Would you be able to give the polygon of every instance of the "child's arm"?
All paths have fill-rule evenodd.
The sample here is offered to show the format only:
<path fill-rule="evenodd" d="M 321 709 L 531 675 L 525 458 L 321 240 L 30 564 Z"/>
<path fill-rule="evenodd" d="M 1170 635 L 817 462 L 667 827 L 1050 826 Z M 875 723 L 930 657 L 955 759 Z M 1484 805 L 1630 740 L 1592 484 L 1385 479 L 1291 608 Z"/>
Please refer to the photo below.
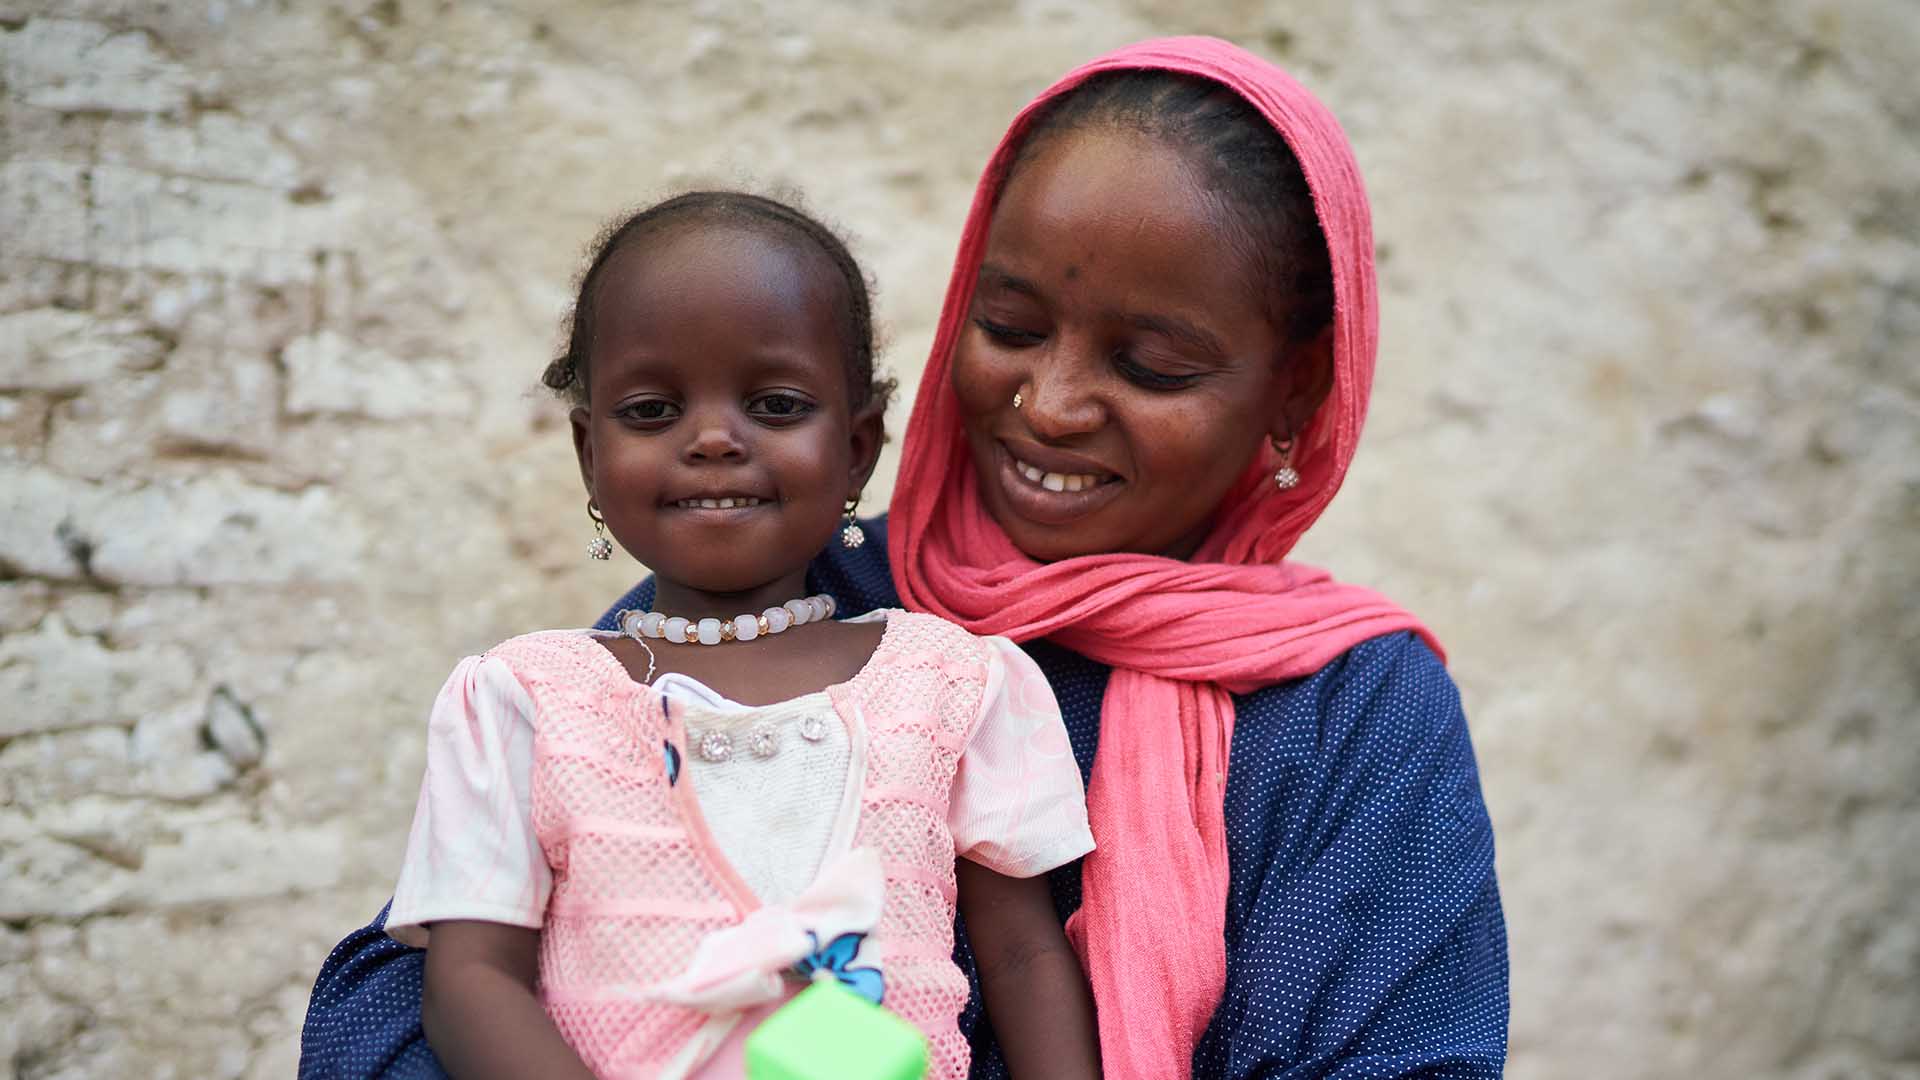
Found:
<path fill-rule="evenodd" d="M 560 1080 L 593 1080 L 591 1073 L 563 1039 L 539 1003 L 534 988 L 537 967 L 538 930 L 481 921 L 453 920 L 431 924 L 422 1001 L 422 1023 L 431 1048 L 451 1076 L 460 1080 L 504 1078 L 556 1078 Z"/>
<path fill-rule="evenodd" d="M 1011 1075 L 1016 1078 L 1100 1079 L 1100 1065 L 1094 1007 L 1088 982 L 1067 940 L 1043 877 L 1009 878 L 962 857 L 957 864 L 960 907 L 976 961 L 987 1010 Z"/>

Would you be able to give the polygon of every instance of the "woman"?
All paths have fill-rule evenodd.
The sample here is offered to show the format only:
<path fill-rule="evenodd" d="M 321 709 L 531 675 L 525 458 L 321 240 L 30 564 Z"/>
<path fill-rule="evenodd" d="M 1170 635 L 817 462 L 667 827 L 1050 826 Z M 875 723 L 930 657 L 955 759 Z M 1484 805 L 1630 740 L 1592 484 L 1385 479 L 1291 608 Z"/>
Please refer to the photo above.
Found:
<path fill-rule="evenodd" d="M 1093 982 L 1109 1076 L 1499 1076 L 1505 1056 L 1508 971 L 1490 828 L 1457 695 L 1425 630 L 1391 603 L 1283 558 L 1336 492 L 1354 453 L 1371 381 L 1377 324 L 1369 217 L 1352 155 L 1332 117 L 1284 73 L 1228 44 L 1189 37 L 1133 45 L 1069 74 L 1017 117 L 978 188 L 912 419 L 890 517 L 867 525 L 880 543 L 823 554 L 810 582 L 853 611 L 898 603 L 1023 642 L 1054 685 L 1088 789 L 1097 852 L 1053 875 L 1054 899 Z M 303 1075 L 440 1075 L 418 1029 L 421 956 L 384 938 L 380 919 L 336 948 L 316 985 L 304 1039 Z M 1006 1075 L 975 988 L 966 1016 L 978 1078 Z M 644 582 L 615 608 L 651 602 Z"/>

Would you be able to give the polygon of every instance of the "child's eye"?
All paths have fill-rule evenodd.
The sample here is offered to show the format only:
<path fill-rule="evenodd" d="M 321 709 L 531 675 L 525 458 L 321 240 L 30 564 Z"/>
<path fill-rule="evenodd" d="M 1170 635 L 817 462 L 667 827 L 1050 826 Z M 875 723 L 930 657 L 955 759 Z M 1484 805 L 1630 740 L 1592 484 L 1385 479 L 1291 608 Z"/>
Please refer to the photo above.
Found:
<path fill-rule="evenodd" d="M 786 392 L 760 394 L 748 402 L 747 410 L 749 414 L 764 420 L 784 421 L 796 419 L 809 413 L 816 408 L 813 402 L 797 394 Z"/>
<path fill-rule="evenodd" d="M 663 399 L 651 398 L 631 402 L 621 406 L 616 411 L 616 416 L 645 425 L 658 425 L 670 421 L 678 416 L 681 410 L 678 405 Z"/>
<path fill-rule="evenodd" d="M 1152 390 L 1177 390 L 1191 385 L 1199 376 L 1190 374 L 1174 375 L 1158 371 L 1139 362 L 1122 350 L 1114 355 L 1113 363 L 1124 378 L 1144 388 Z"/>
<path fill-rule="evenodd" d="M 1038 344 L 1046 338 L 1044 334 L 996 322 L 981 316 L 977 316 L 972 320 L 987 336 L 1003 346 L 1018 348 Z"/>

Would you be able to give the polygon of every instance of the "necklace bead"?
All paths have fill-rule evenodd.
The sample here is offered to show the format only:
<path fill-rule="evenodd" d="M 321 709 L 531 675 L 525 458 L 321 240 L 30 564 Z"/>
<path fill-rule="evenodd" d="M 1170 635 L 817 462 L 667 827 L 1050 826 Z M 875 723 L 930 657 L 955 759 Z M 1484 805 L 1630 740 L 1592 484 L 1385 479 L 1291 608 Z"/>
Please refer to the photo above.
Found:
<path fill-rule="evenodd" d="M 676 644 L 694 642 L 705 645 L 716 645 L 726 642 L 749 642 L 780 633 L 797 626 L 830 618 L 838 607 L 833 598 L 824 593 L 766 608 L 759 614 L 745 613 L 726 619 L 709 617 L 696 620 L 654 612 L 626 610 L 619 613 L 615 620 L 623 634 L 636 639 L 662 639 Z"/>

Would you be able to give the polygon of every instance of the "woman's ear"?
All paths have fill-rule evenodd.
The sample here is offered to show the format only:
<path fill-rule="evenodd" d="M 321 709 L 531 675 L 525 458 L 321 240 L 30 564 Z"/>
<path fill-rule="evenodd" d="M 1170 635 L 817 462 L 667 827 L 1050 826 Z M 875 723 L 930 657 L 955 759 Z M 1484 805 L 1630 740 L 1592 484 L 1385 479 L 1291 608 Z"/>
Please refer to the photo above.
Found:
<path fill-rule="evenodd" d="M 592 447 L 590 435 L 590 412 L 585 406 L 576 406 L 568 412 L 576 454 L 582 478 L 591 502 L 594 498 Z"/>
<path fill-rule="evenodd" d="M 1305 429 L 1332 390 L 1334 372 L 1334 328 L 1331 321 L 1313 339 L 1291 344 L 1282 362 L 1276 385 L 1277 401 L 1272 412 L 1274 419 L 1271 434 L 1276 441 L 1296 436 Z"/>
<path fill-rule="evenodd" d="M 884 437 L 885 399 L 877 395 L 874 399 L 853 414 L 850 424 L 849 498 L 864 490 L 876 467 Z"/>

